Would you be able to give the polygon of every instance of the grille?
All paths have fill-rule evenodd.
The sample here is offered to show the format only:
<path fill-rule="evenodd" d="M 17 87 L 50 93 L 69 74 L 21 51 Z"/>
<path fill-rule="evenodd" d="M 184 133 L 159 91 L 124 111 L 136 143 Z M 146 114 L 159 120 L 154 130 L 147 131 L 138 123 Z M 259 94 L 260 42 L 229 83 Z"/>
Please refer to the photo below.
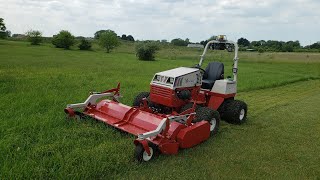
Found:
<path fill-rule="evenodd" d="M 153 94 L 167 98 L 170 98 L 171 96 L 171 89 L 166 88 L 157 86 L 151 86 L 151 93 Z"/>

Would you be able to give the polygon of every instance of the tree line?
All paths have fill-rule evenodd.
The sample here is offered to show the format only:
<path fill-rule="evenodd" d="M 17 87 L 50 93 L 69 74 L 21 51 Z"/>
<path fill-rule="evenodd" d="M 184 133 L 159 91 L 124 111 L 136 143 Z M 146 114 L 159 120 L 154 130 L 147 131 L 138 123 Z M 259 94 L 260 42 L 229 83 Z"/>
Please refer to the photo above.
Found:
<path fill-rule="evenodd" d="M 294 52 L 313 51 L 319 51 L 320 49 L 320 42 L 317 42 L 310 45 L 304 46 L 302 46 L 298 40 L 294 41 L 286 41 L 288 42 L 283 41 L 269 40 L 251 41 L 251 42 L 245 38 L 241 37 L 237 42 L 240 48 L 240 50 L 245 50 L 249 49 L 254 50 L 261 52 L 269 51 L 270 52 Z"/>
<path fill-rule="evenodd" d="M 134 36 L 130 35 L 122 34 L 122 36 L 118 36 L 115 32 L 109 29 L 107 30 L 100 30 L 94 33 L 93 39 L 91 38 L 80 37 L 76 37 L 68 31 L 63 30 L 58 33 L 51 38 L 46 37 L 42 37 L 42 32 L 35 30 L 31 30 L 22 35 L 20 34 L 13 34 L 11 37 L 11 32 L 7 30 L 3 18 L 0 18 L 0 38 L 2 39 L 10 37 L 15 38 L 24 38 L 30 41 L 31 45 L 38 45 L 44 41 L 44 39 L 49 39 L 55 47 L 59 48 L 70 49 L 70 47 L 75 45 L 78 41 L 78 48 L 81 50 L 90 50 L 92 46 L 91 44 L 95 39 L 98 44 L 108 52 L 109 52 L 120 44 L 119 40 L 135 42 Z M 242 36 L 237 42 L 239 46 L 239 50 L 245 51 L 246 50 L 263 52 L 267 51 L 272 52 L 293 52 L 316 51 L 320 51 L 320 41 L 306 46 L 302 46 L 299 41 L 291 41 L 283 42 L 285 41 L 268 40 L 250 41 Z M 146 41 L 147 44 L 151 42 L 157 42 L 150 46 L 151 52 L 159 48 L 154 48 L 154 44 L 158 43 L 165 44 L 171 44 L 175 46 L 186 46 L 191 43 L 196 44 L 201 44 L 205 46 L 210 40 L 216 39 L 215 34 L 209 38 L 198 43 L 191 42 L 188 38 L 184 39 L 178 38 L 172 39 L 169 43 L 167 40 L 155 41 Z M 142 47 L 146 46 L 139 46 Z"/>
<path fill-rule="evenodd" d="M 290 41 L 284 42 L 285 41 L 267 40 L 251 41 L 251 42 L 245 38 L 242 37 L 237 40 L 239 47 L 240 52 L 241 51 L 247 51 L 245 50 L 264 52 L 266 51 L 271 52 L 297 52 L 316 51 L 314 52 L 320 51 L 320 41 L 306 46 L 302 46 L 298 40 L 294 41 Z M 215 35 L 212 36 L 206 40 L 201 41 L 196 43 L 190 42 L 188 38 L 184 40 L 180 38 L 172 39 L 171 44 L 178 46 L 186 46 L 191 43 L 196 44 L 200 44 L 204 46 L 211 40 L 217 39 Z"/>
<path fill-rule="evenodd" d="M 124 34 L 121 36 L 119 36 L 113 31 L 109 29 L 107 30 L 100 30 L 94 33 L 94 38 L 76 37 L 66 30 L 62 30 L 51 38 L 45 38 L 50 39 L 51 43 L 57 48 L 62 48 L 68 50 L 78 42 L 78 48 L 81 50 L 90 50 L 92 46 L 92 42 L 96 42 L 99 45 L 109 53 L 116 47 L 120 45 L 120 40 L 125 41 L 130 41 L 134 42 L 135 40 L 133 36 Z M 136 45 L 136 55 L 139 60 L 151 61 L 155 59 L 155 54 L 159 49 L 158 44 L 153 41 L 145 41 L 143 42 L 138 42 Z M 30 30 L 24 34 L 26 35 L 13 34 L 12 37 L 15 38 L 19 38 L 22 36 L 29 41 L 31 45 L 39 45 L 43 43 L 44 37 L 42 37 L 42 32 L 38 30 Z M 11 34 L 6 31 L 6 27 L 3 18 L 0 18 L 0 38 L 3 39 L 7 38 L 11 36 Z"/>

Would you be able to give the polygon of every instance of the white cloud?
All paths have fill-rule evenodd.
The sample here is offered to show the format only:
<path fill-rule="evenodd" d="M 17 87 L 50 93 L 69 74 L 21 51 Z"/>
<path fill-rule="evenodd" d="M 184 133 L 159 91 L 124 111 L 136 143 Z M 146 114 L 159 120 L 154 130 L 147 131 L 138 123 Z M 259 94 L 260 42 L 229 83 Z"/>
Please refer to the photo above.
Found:
<path fill-rule="evenodd" d="M 132 34 L 135 38 L 142 39 L 172 39 L 178 37 L 185 38 L 189 38 L 193 41 L 200 41 L 213 35 L 222 34 L 227 34 L 230 39 L 245 37 L 251 40 L 270 39 L 285 40 L 299 40 L 304 44 L 320 40 L 320 36 L 318 32 L 320 25 L 319 19 L 320 15 L 320 2 L 317 0 L 285 0 L 281 1 L 275 0 L 226 0 L 222 1 L 206 0 L 177 0 L 173 1 L 167 0 L 83 0 L 9 0 L 11 1 L 0 0 L 0 17 L 4 17 L 7 28 L 14 33 L 23 33 L 30 29 L 38 29 L 43 31 L 44 35 L 49 36 L 56 34 L 59 30 L 64 29 L 71 31 L 74 35 L 91 36 L 98 30 L 103 29 L 111 29 L 115 31 L 119 34 Z"/>

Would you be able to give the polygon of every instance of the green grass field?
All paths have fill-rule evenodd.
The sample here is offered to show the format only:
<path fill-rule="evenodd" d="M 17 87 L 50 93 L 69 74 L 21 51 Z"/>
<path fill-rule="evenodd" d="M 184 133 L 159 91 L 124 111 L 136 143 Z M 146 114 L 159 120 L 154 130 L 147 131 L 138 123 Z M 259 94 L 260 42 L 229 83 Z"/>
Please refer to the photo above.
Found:
<path fill-rule="evenodd" d="M 246 101 L 249 107 L 248 120 L 245 124 L 238 126 L 222 122 L 220 130 L 217 136 L 191 149 L 181 150 L 179 154 L 170 156 L 162 155 L 152 162 L 139 164 L 133 162 L 134 137 L 120 132 L 92 120 L 80 121 L 66 121 L 63 110 L 68 103 L 83 102 L 87 97 L 89 91 L 100 91 L 115 87 L 117 82 L 121 82 L 122 102 L 130 106 L 134 97 L 139 91 L 148 91 L 150 81 L 154 73 L 179 66 L 191 66 L 197 63 L 201 52 L 193 49 L 167 47 L 160 50 L 156 57 L 157 61 L 151 62 L 138 61 L 135 56 L 133 44 L 124 44 L 109 55 L 98 48 L 93 51 L 66 50 L 56 49 L 47 44 L 39 46 L 32 46 L 24 42 L 0 41 L 0 161 L 0 179 L 14 179 L 35 178 L 40 179 L 55 178 L 89 178 L 110 179 L 114 178 L 137 179 L 159 179 L 172 178 L 195 179 L 232 178 L 273 179 L 320 179 L 320 173 L 320 92 L 320 54 L 308 53 L 255 53 L 241 52 L 239 56 L 239 78 L 237 98 Z M 208 53 L 205 64 L 214 60 L 224 62 L 226 74 L 231 76 L 232 54 L 217 51 Z"/>

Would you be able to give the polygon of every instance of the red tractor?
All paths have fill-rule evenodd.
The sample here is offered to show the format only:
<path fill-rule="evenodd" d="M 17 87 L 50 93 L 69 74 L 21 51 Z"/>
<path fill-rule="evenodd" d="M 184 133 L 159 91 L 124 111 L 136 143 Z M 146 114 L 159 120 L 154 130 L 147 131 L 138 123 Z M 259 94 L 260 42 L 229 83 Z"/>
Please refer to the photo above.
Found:
<path fill-rule="evenodd" d="M 148 161 L 153 158 L 156 152 L 160 152 L 164 154 L 177 154 L 180 148 L 190 148 L 206 140 L 211 136 L 215 135 L 219 129 L 220 117 L 230 123 L 241 124 L 246 120 L 247 111 L 247 107 L 246 103 L 234 99 L 237 91 L 237 77 L 238 47 L 236 43 L 233 43 L 235 47 L 235 53 L 233 69 L 233 79 L 229 78 L 224 79 L 224 65 L 219 62 L 210 62 L 206 68 L 202 70 L 201 66 L 208 48 L 215 40 L 208 42 L 201 57 L 199 64 L 192 68 L 186 67 L 181 67 L 157 73 L 153 77 L 150 84 L 150 92 L 141 92 L 135 97 L 132 108 L 119 102 L 120 92 L 120 83 L 117 88 L 101 92 L 92 93 L 84 103 L 70 104 L 65 109 L 65 113 L 70 117 L 81 117 L 85 116 L 93 118 L 103 122 L 121 130 L 137 136 L 137 138 L 134 142 L 135 146 L 135 157 L 139 162 L 144 161 Z"/>

